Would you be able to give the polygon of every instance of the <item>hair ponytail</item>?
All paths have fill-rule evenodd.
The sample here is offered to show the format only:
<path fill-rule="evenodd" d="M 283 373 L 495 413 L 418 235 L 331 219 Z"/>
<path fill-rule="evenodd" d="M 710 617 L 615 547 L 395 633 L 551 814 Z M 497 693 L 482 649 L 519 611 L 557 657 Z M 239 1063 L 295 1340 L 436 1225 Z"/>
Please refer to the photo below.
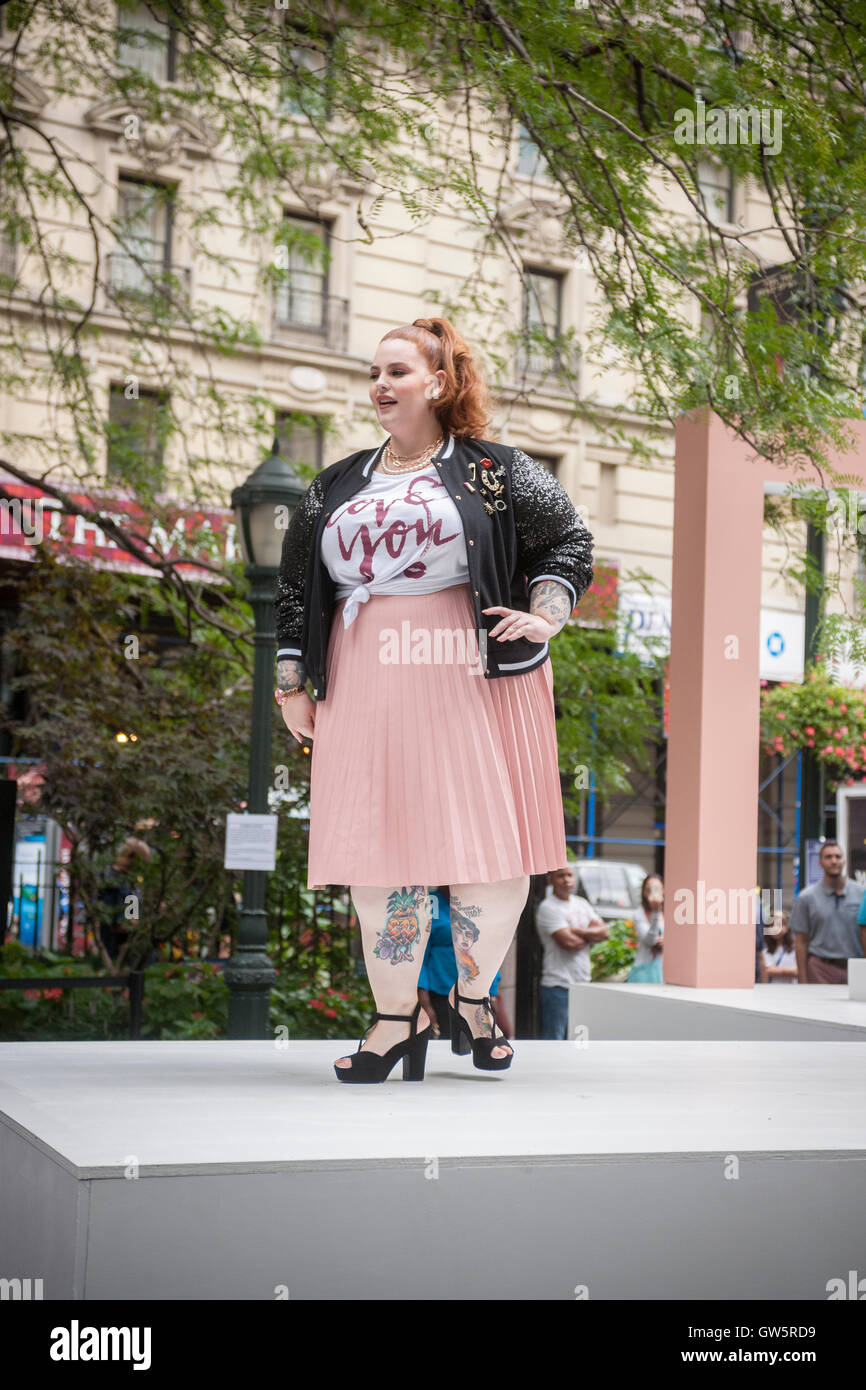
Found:
<path fill-rule="evenodd" d="M 466 343 L 449 320 L 442 318 L 419 318 L 411 324 L 390 330 L 383 336 L 383 340 L 394 338 L 408 339 L 415 344 L 429 363 L 431 371 L 443 370 L 445 375 L 444 391 L 433 404 L 433 411 L 443 429 L 458 437 L 488 438 L 491 420 L 487 387 L 478 364 Z"/>

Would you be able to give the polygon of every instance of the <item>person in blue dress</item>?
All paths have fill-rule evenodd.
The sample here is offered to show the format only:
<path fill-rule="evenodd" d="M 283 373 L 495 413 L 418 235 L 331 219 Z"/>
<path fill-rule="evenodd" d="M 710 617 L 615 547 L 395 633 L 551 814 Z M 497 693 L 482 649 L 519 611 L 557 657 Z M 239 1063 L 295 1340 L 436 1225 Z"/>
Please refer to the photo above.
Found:
<path fill-rule="evenodd" d="M 431 1018 L 435 1020 L 434 1036 L 450 1039 L 450 1019 L 447 996 L 457 980 L 458 971 L 452 933 L 449 890 L 447 886 L 436 886 L 429 889 L 433 907 L 431 930 L 418 981 L 418 997 Z M 511 1036 L 512 1028 L 507 1018 L 504 1023 L 502 1005 L 497 996 L 501 971 L 497 973 L 490 987 L 490 996 L 498 1026 Z"/>

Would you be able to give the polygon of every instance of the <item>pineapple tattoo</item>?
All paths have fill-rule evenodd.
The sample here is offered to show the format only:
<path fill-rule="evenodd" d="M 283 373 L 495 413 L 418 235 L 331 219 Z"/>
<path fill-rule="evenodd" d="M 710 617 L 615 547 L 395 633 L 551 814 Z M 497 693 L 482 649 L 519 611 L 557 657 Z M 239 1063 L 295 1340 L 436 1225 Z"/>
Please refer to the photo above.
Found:
<path fill-rule="evenodd" d="M 413 949 L 421 941 L 430 906 L 426 886 L 414 885 L 398 889 L 389 895 L 386 920 L 372 953 L 378 958 L 391 961 L 392 966 L 406 961 L 414 962 Z"/>

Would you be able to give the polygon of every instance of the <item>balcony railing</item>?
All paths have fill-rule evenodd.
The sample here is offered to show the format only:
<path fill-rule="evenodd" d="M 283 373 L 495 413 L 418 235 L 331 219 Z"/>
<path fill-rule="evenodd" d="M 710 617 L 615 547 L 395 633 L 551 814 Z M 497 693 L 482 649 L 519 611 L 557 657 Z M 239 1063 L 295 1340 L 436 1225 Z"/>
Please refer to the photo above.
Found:
<path fill-rule="evenodd" d="M 519 380 L 525 376 L 536 378 L 549 377 L 551 384 L 560 381 L 564 384 L 579 373 L 580 361 L 580 353 L 576 346 L 571 348 L 561 347 L 546 350 L 539 344 L 531 341 L 518 344 L 513 361 L 513 371 L 515 380 Z"/>
<path fill-rule="evenodd" d="M 282 334 L 302 335 L 338 351 L 346 352 L 348 336 L 349 301 L 314 289 L 294 287 L 290 284 L 281 286 L 274 295 L 273 330 Z"/>
<path fill-rule="evenodd" d="M 113 298 L 130 298 L 141 299 L 158 298 L 168 302 L 187 303 L 189 299 L 191 274 L 189 267 L 165 263 L 163 259 L 139 257 L 127 252 L 113 252 L 107 258 L 108 284 Z"/>

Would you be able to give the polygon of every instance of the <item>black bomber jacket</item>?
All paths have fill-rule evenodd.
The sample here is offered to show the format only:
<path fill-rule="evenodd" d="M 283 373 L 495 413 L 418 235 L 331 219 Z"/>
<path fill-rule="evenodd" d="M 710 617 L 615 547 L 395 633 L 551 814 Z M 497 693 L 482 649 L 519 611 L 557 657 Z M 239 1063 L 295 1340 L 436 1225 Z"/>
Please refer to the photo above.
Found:
<path fill-rule="evenodd" d="M 539 666 L 549 657 L 549 642 L 538 643 L 521 638 L 501 643 L 486 636 L 503 615 L 482 613 L 482 609 L 500 605 L 529 612 L 529 589 L 537 580 L 554 579 L 570 591 L 574 608 L 592 581 L 592 536 L 579 518 L 567 493 L 548 470 L 520 449 L 494 442 L 447 434 L 432 461 L 462 517 L 479 646 L 486 679 L 518 674 Z M 321 556 L 321 538 L 329 515 L 366 486 L 385 444 L 359 451 L 324 468 L 312 481 L 291 518 L 284 538 L 275 594 L 277 658 L 301 659 L 317 700 L 326 698 L 326 660 L 330 627 L 336 603 L 336 586 Z"/>

